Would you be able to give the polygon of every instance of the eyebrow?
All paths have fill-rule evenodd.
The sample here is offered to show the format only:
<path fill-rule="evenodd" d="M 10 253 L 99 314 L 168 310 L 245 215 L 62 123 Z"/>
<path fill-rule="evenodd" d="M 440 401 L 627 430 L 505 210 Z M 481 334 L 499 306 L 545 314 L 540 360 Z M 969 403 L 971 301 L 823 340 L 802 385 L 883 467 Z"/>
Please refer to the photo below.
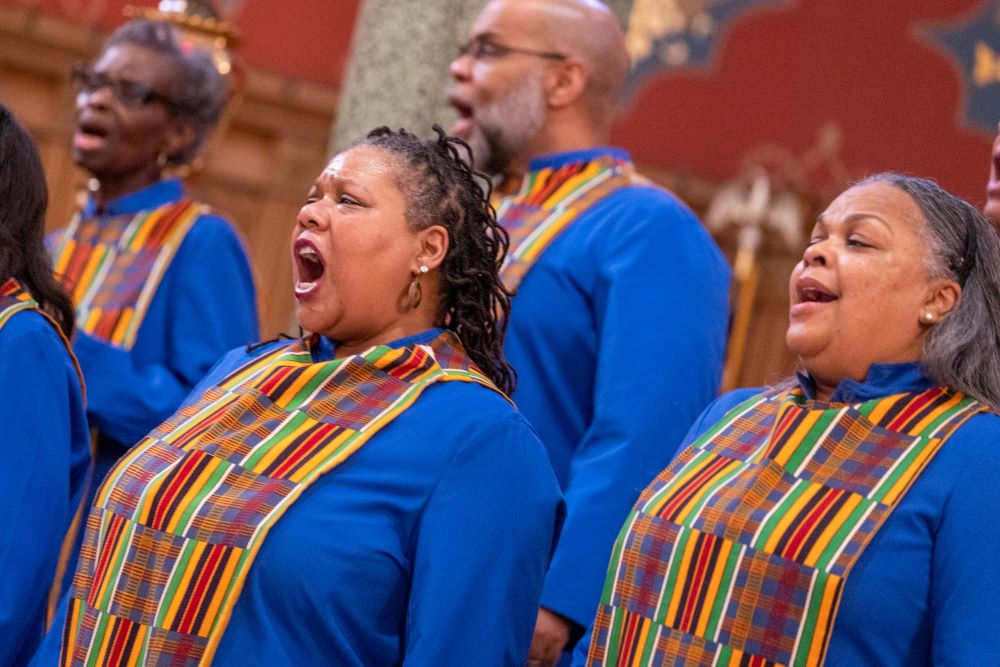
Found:
<path fill-rule="evenodd" d="M 890 234 L 893 234 L 893 230 L 886 220 L 880 216 L 870 212 L 859 212 L 851 214 L 844 218 L 844 222 L 849 223 L 868 219 L 876 221 L 886 228 Z M 824 215 L 820 214 L 817 218 L 815 224 L 821 224 L 825 226 Z"/>

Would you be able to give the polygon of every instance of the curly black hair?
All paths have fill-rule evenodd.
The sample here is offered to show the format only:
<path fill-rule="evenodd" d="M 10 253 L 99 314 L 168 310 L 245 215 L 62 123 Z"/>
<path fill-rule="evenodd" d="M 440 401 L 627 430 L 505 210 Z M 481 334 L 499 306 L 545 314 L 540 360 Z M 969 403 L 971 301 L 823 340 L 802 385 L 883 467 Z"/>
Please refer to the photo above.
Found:
<path fill-rule="evenodd" d="M 407 202 L 406 218 L 413 229 L 424 229 L 432 225 L 441 225 L 448 230 L 449 248 L 440 269 L 442 290 L 436 325 L 455 333 L 478 368 L 509 396 L 516 386 L 516 373 L 503 356 L 502 347 L 511 305 L 511 295 L 503 285 L 499 271 L 509 247 L 508 233 L 497 222 L 494 209 L 490 203 L 490 187 L 488 177 L 474 170 L 463 158 L 458 148 L 470 149 L 460 138 L 448 136 L 440 126 L 433 125 L 438 138 L 426 141 L 402 129 L 394 131 L 382 125 L 354 145 L 371 146 L 388 152 L 401 162 L 396 177 Z"/>
<path fill-rule="evenodd" d="M 72 335 L 74 327 L 74 311 L 71 301 L 55 280 L 44 244 L 44 218 L 48 200 L 48 193 L 39 154 L 30 136 L 5 107 L 0 104 L 0 283 L 10 277 L 16 279 L 57 322 L 67 337 Z"/>

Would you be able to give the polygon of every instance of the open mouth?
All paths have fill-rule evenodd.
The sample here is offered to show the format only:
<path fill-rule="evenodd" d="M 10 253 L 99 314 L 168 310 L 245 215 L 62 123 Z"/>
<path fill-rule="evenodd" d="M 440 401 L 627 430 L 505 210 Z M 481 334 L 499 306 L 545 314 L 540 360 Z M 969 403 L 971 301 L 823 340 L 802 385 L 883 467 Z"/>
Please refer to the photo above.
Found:
<path fill-rule="evenodd" d="M 821 283 L 813 279 L 807 278 L 799 281 L 796 285 L 796 292 L 799 303 L 824 303 L 831 302 L 839 298 Z"/>
<path fill-rule="evenodd" d="M 75 146 L 82 150 L 92 150 L 100 147 L 105 141 L 108 135 L 107 129 L 102 126 L 92 123 L 86 122 L 82 122 L 78 124 L 73 140 Z"/>
<path fill-rule="evenodd" d="M 474 112 L 472 105 L 457 97 L 451 96 L 448 103 L 456 110 L 458 117 L 453 125 L 450 133 L 455 135 L 464 136 L 470 129 Z"/>
<path fill-rule="evenodd" d="M 325 265 L 316 247 L 311 241 L 299 238 L 294 244 L 293 253 L 296 269 L 296 283 L 294 288 L 296 295 L 304 295 L 313 291 L 325 272 Z"/>

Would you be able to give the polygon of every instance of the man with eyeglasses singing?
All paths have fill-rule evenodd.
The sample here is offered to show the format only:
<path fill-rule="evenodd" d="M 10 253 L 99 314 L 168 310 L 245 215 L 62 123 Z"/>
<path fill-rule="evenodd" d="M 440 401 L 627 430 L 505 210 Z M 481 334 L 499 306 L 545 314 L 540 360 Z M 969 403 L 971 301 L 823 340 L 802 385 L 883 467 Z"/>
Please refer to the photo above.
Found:
<path fill-rule="evenodd" d="M 515 294 L 505 351 L 520 377 L 514 400 L 544 441 L 566 498 L 567 517 L 546 579 L 529 664 L 554 665 L 593 620 L 614 538 L 638 494 L 669 461 L 690 425 L 716 392 L 723 364 L 729 273 L 723 256 L 693 214 L 675 197 L 638 177 L 625 150 L 608 146 L 615 106 L 630 66 L 622 32 L 608 8 L 594 0 L 492 0 L 475 20 L 469 39 L 451 65 L 450 101 L 459 116 L 451 131 L 471 144 L 475 166 L 496 178 L 496 213 L 512 239 L 504 274 L 505 283 Z"/>

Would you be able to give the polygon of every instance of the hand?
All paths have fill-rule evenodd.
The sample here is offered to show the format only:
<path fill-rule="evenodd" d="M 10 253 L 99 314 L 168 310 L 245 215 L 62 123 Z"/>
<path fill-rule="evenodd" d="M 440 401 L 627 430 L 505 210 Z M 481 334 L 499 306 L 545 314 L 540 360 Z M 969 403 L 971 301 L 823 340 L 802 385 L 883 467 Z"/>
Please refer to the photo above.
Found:
<path fill-rule="evenodd" d="M 528 664 L 533 666 L 546 667 L 553 667 L 560 659 L 564 649 L 569 640 L 571 628 L 570 622 L 561 616 L 544 608 L 540 608 L 537 617 L 535 630 L 528 657 Z"/>

